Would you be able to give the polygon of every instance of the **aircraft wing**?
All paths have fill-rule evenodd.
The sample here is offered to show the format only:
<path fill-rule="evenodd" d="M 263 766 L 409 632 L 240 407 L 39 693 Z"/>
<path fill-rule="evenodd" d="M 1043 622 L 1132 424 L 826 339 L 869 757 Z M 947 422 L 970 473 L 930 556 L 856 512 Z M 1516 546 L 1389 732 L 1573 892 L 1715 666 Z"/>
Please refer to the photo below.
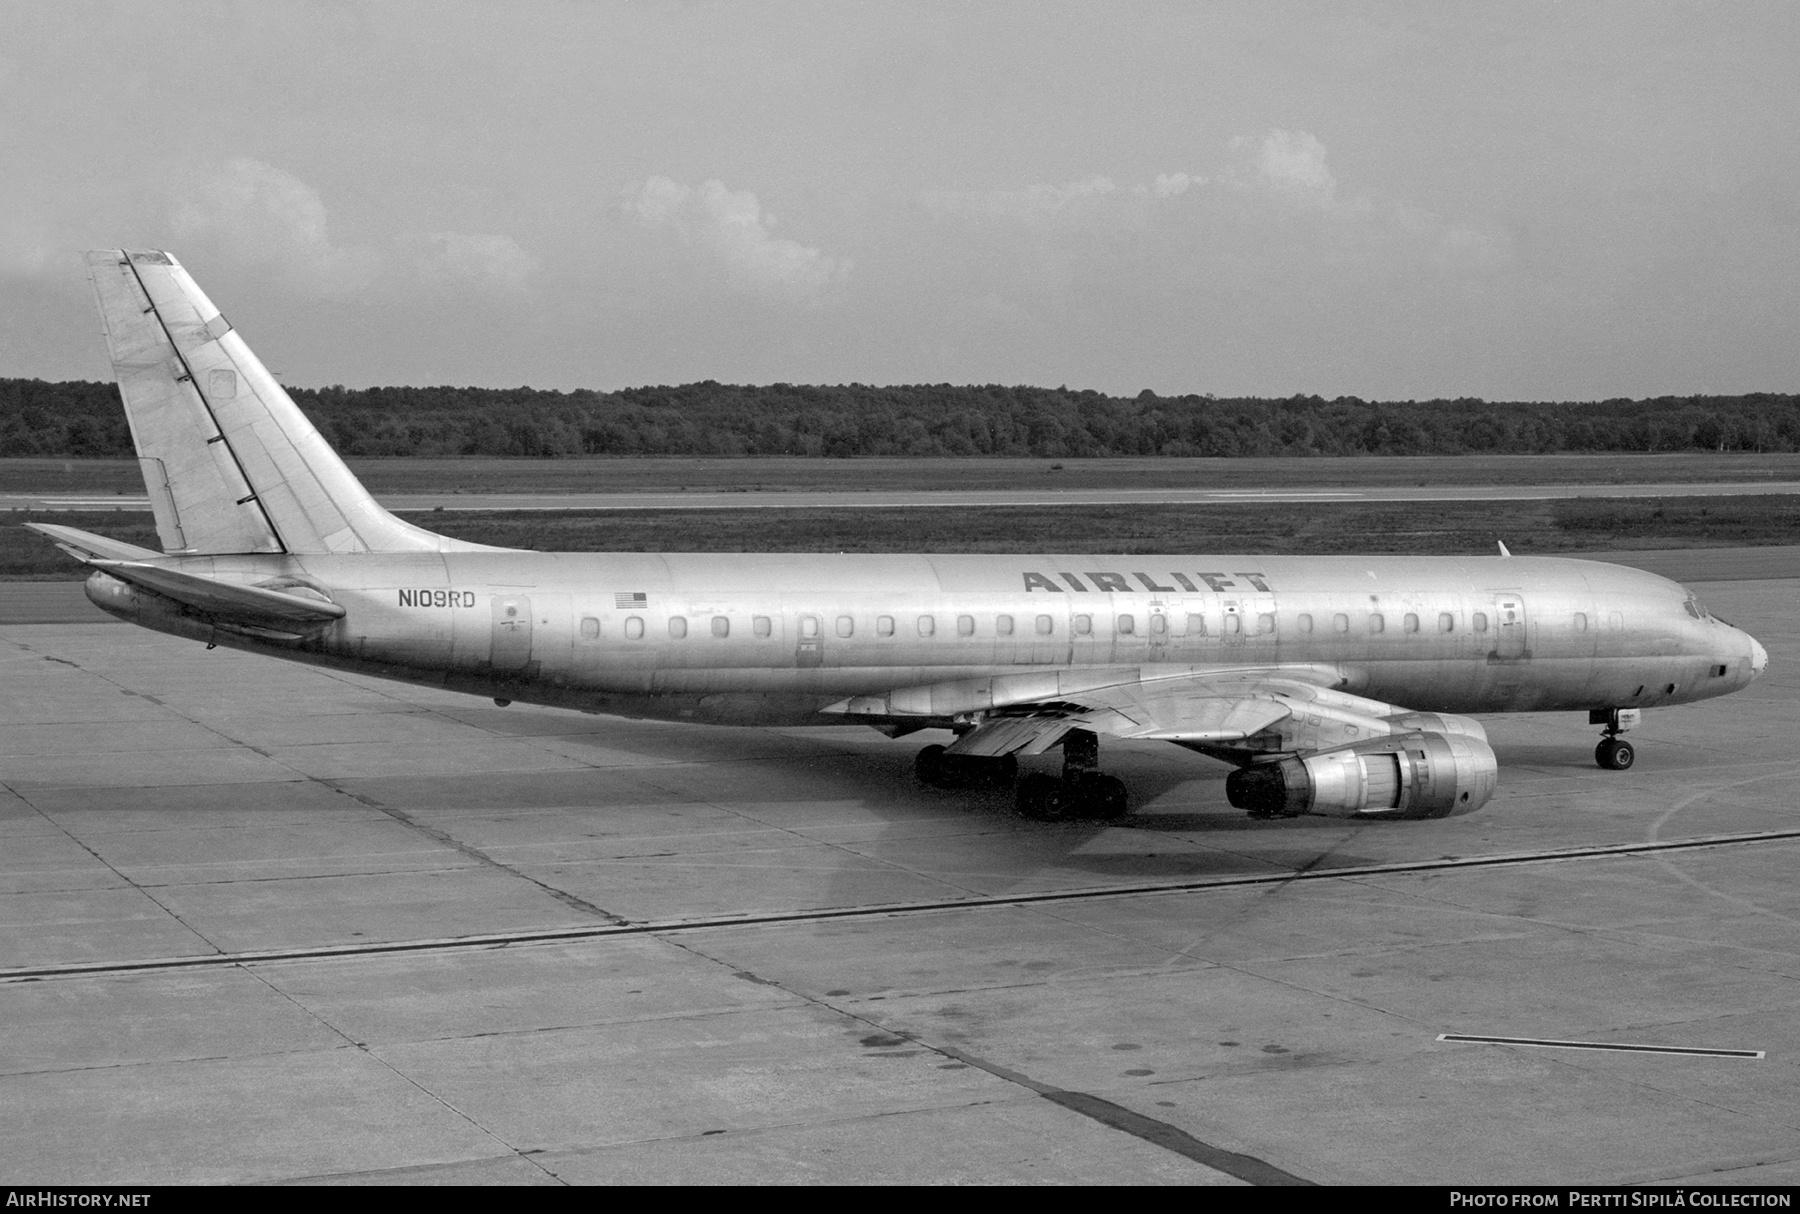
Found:
<path fill-rule="evenodd" d="M 1423 713 L 1340 690 L 1350 679 L 1335 667 L 1266 667 L 1167 672 L 1160 669 L 1118 669 L 1084 687 L 1048 686 L 1054 675 L 1037 675 L 1035 688 L 1016 676 L 999 676 L 986 687 L 967 683 L 900 689 L 884 697 L 855 697 L 825 710 L 886 725 L 905 725 L 930 707 L 937 723 L 974 726 L 963 731 L 946 753 L 975 756 L 1032 755 L 1052 748 L 1071 730 L 1082 729 L 1113 737 L 1168 741 L 1209 752 L 1306 752 L 1420 728 L 1456 734 L 1480 730 L 1475 722 Z M 961 711 L 942 711 L 961 702 L 969 705 Z"/>

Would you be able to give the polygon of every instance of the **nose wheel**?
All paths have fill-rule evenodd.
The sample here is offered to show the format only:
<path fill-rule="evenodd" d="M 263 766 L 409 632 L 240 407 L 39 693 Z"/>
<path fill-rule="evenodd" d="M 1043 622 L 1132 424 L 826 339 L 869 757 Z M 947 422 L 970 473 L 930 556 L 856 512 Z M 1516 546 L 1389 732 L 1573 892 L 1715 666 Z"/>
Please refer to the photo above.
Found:
<path fill-rule="evenodd" d="M 1614 737 L 1606 737 L 1598 744 L 1595 751 L 1596 764 L 1603 769 L 1621 771 L 1631 768 L 1635 760 L 1635 752 L 1633 746 L 1622 738 Z"/>
<path fill-rule="evenodd" d="M 1635 749 L 1619 735 L 1638 724 L 1641 718 L 1641 710 L 1628 708 L 1590 710 L 1590 724 L 1603 724 L 1605 735 L 1594 751 L 1596 764 L 1604 770 L 1621 771 L 1629 769 L 1635 761 Z"/>

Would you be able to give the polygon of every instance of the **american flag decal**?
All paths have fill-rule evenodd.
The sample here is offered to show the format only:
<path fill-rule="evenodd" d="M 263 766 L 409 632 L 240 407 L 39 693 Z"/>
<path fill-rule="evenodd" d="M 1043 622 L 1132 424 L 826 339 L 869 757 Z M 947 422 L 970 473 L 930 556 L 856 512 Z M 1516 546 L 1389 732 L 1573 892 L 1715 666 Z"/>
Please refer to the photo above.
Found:
<path fill-rule="evenodd" d="M 615 609 L 643 608 L 647 606 L 647 596 L 644 592 L 615 593 Z"/>

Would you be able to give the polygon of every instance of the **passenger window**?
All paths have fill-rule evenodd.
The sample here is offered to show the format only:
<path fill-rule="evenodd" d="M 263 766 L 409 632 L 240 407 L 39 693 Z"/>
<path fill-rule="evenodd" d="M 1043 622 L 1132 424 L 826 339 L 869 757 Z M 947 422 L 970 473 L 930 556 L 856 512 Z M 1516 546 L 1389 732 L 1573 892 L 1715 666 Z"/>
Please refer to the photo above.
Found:
<path fill-rule="evenodd" d="M 1134 617 L 1130 614 L 1122 614 L 1117 617 L 1117 631 L 1119 635 L 1132 635 L 1135 631 L 1135 624 Z"/>
<path fill-rule="evenodd" d="M 1048 615 L 1037 615 L 1036 620 L 1036 632 L 1040 635 L 1052 635 L 1054 631 L 1054 622 L 1052 617 Z"/>
<path fill-rule="evenodd" d="M 714 616 L 711 621 L 711 631 L 714 636 L 720 638 L 728 637 L 730 629 L 728 616 Z"/>
<path fill-rule="evenodd" d="M 632 616 L 627 618 L 625 626 L 625 634 L 630 639 L 640 639 L 644 634 L 644 622 L 641 616 Z"/>
<path fill-rule="evenodd" d="M 1241 631 L 1241 619 L 1236 613 L 1228 613 L 1224 619 L 1224 633 L 1235 635 Z"/>
<path fill-rule="evenodd" d="M 1616 630 L 1623 628 L 1623 618 L 1622 613 L 1617 611 L 1609 613 L 1609 627 Z"/>
<path fill-rule="evenodd" d="M 1159 613 L 1153 613 L 1150 617 L 1150 630 L 1153 636 L 1164 636 L 1167 632 L 1167 617 Z"/>
<path fill-rule="evenodd" d="M 1415 613 L 1409 613 L 1404 614 L 1403 621 L 1403 630 L 1407 633 L 1417 633 L 1420 629 L 1420 623 L 1419 616 Z"/>
<path fill-rule="evenodd" d="M 1308 613 L 1301 613 L 1297 618 L 1297 626 L 1299 631 L 1303 633 L 1312 633 L 1314 624 L 1312 615 Z"/>
<path fill-rule="evenodd" d="M 770 637 L 772 632 L 772 624 L 771 617 L 758 615 L 753 617 L 753 631 L 756 638 L 765 639 Z"/>
<path fill-rule="evenodd" d="M 669 635 L 673 638 L 684 638 L 687 634 L 688 626 L 685 617 L 669 617 L 668 626 Z"/>
<path fill-rule="evenodd" d="M 1485 612 L 1476 612 L 1472 614 L 1472 625 L 1473 631 L 1479 633 L 1487 631 L 1488 627 L 1488 618 Z"/>
<path fill-rule="evenodd" d="M 1092 616 L 1088 614 L 1077 614 L 1073 620 L 1073 629 L 1076 635 L 1087 636 L 1092 633 Z"/>
<path fill-rule="evenodd" d="M 1379 613 L 1370 613 L 1368 621 L 1369 632 L 1372 634 L 1379 634 L 1385 631 L 1385 621 L 1383 615 Z"/>
<path fill-rule="evenodd" d="M 1187 635 L 1206 635 L 1205 615 L 1197 613 L 1188 613 L 1186 621 Z"/>
<path fill-rule="evenodd" d="M 1347 614 L 1343 613 L 1336 613 L 1333 618 L 1333 623 L 1334 631 L 1341 633 L 1347 633 L 1349 629 L 1349 623 Z"/>
<path fill-rule="evenodd" d="M 582 637 L 591 639 L 600 636 L 600 622 L 598 618 L 592 617 L 583 617 L 580 622 L 580 633 Z"/>
<path fill-rule="evenodd" d="M 1438 631 L 1445 633 L 1450 633 L 1454 631 L 1455 618 L 1452 613 L 1445 612 L 1438 615 Z"/>
<path fill-rule="evenodd" d="M 1006 636 L 1011 635 L 1014 629 L 1014 618 L 1008 614 L 1001 614 L 996 617 L 996 635 Z"/>
<path fill-rule="evenodd" d="M 932 636 L 935 631 L 935 618 L 930 615 L 920 615 L 917 624 L 919 635 L 927 637 Z"/>
<path fill-rule="evenodd" d="M 969 615 L 959 615 L 957 619 L 957 634 L 962 637 L 969 637 L 975 634 L 975 622 L 973 617 Z"/>
<path fill-rule="evenodd" d="M 877 635 L 883 637 L 891 637 L 895 631 L 895 622 L 892 616 L 884 615 L 877 618 Z"/>
<path fill-rule="evenodd" d="M 1276 629 L 1276 616 L 1272 613 L 1258 613 L 1258 633 L 1263 634 L 1273 634 Z"/>
<path fill-rule="evenodd" d="M 846 615 L 841 615 L 836 618 L 836 634 L 841 638 L 847 638 L 852 636 L 854 632 L 854 620 L 852 616 Z"/>
<path fill-rule="evenodd" d="M 1588 625 L 1587 614 L 1578 612 L 1574 614 L 1573 620 L 1575 632 L 1586 632 Z"/>

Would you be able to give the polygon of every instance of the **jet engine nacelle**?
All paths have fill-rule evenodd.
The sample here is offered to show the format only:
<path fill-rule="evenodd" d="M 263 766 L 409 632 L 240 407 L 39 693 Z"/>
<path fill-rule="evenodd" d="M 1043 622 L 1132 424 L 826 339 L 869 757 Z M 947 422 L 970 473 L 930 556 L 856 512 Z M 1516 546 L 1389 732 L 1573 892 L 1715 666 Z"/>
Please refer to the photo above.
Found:
<path fill-rule="evenodd" d="M 1486 741 L 1472 736 L 1419 732 L 1380 738 L 1306 755 L 1251 765 L 1233 772 L 1226 781 L 1229 803 L 1259 817 L 1289 817 L 1309 813 L 1338 817 L 1437 818 L 1473 811 L 1488 801 L 1496 788 L 1497 761 Z"/>

